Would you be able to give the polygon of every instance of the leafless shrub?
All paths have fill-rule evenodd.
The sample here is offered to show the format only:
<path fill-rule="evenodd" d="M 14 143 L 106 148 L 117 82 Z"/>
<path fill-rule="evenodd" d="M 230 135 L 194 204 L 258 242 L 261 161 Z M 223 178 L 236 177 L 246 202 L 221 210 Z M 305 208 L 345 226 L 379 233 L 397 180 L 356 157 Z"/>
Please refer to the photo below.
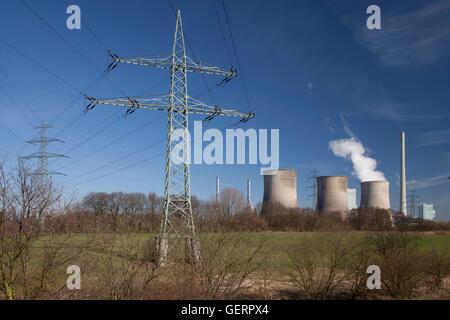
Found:
<path fill-rule="evenodd" d="M 97 264 L 98 268 L 98 275 L 100 282 L 100 295 L 107 299 L 116 300 L 123 300 L 136 298 L 148 289 L 151 283 L 156 277 L 156 267 L 146 259 L 142 246 L 147 244 L 139 235 L 130 233 L 124 234 L 110 233 L 99 235 L 98 243 L 99 253 Z"/>
<path fill-rule="evenodd" d="M 436 293 L 440 291 L 442 287 L 443 280 L 450 275 L 450 254 L 448 249 L 431 249 L 427 254 L 428 267 L 426 272 L 426 276 L 425 283 L 428 289 L 432 292 Z"/>
<path fill-rule="evenodd" d="M 259 254 L 262 249 L 264 241 L 262 238 L 256 238 L 246 233 L 221 233 L 219 234 L 208 234 L 200 236 L 201 256 L 201 262 L 197 264 L 189 264 L 179 259 L 175 266 L 174 271 L 175 280 L 179 287 L 187 288 L 191 293 L 190 298 L 194 294 L 196 298 L 211 299 L 215 299 L 219 298 L 226 299 L 237 297 L 242 291 L 248 278 L 261 267 L 261 262 L 259 259 Z"/>
<path fill-rule="evenodd" d="M 331 297 L 338 287 L 347 279 L 348 275 L 346 271 L 346 267 L 350 256 L 355 247 L 355 243 L 346 238 L 340 232 L 318 237 L 312 237 L 305 239 L 289 253 L 292 271 L 289 273 L 292 284 L 302 290 L 308 299 L 327 299 Z"/>
<path fill-rule="evenodd" d="M 350 294 L 352 299 L 359 297 L 365 297 L 368 293 L 366 285 L 367 280 L 368 276 L 367 272 L 367 268 L 371 263 L 371 250 L 370 243 L 367 237 L 363 237 L 362 239 L 358 240 L 358 244 L 354 248 L 353 252 L 351 254 L 346 267 L 348 275 L 348 279 L 350 283 Z"/>
<path fill-rule="evenodd" d="M 374 263 L 381 268 L 381 279 L 384 291 L 390 296 L 397 299 L 407 299 L 412 297 L 414 293 L 421 285 L 426 273 L 427 264 L 424 253 L 418 249 L 416 238 L 406 234 L 391 233 L 387 234 L 381 234 L 372 238 L 373 245 Z"/>

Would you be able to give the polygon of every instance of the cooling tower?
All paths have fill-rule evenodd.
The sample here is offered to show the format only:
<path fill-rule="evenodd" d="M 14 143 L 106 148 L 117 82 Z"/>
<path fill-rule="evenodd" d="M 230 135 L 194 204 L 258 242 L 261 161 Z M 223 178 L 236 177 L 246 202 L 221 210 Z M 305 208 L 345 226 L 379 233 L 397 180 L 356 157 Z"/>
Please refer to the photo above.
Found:
<path fill-rule="evenodd" d="M 344 176 L 322 176 L 317 178 L 317 201 L 316 210 L 319 212 L 337 212 L 346 213 L 349 211 L 348 206 L 348 198 L 347 193 L 348 181 L 348 177 Z"/>
<path fill-rule="evenodd" d="M 389 190 L 389 181 L 366 181 L 361 183 L 361 195 L 360 208 L 373 208 L 390 209 Z"/>
<path fill-rule="evenodd" d="M 298 206 L 297 199 L 297 171 L 292 169 L 280 169 L 278 170 L 266 170 L 264 173 L 264 189 L 263 206 L 269 204 L 269 203 L 274 204 L 278 203 L 288 208 L 294 208 Z"/>

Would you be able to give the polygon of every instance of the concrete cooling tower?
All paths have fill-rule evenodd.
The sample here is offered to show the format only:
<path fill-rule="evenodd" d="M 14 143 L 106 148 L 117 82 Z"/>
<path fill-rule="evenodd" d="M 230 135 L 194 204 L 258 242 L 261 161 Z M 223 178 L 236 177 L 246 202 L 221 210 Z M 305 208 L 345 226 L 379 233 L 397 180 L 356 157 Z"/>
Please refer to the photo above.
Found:
<path fill-rule="evenodd" d="M 337 212 L 346 213 L 349 211 L 348 204 L 347 188 L 348 186 L 348 177 L 344 176 L 322 176 L 317 178 L 317 199 L 316 210 L 323 213 L 328 212 Z"/>
<path fill-rule="evenodd" d="M 293 169 L 280 169 L 278 170 L 266 170 L 264 173 L 264 190 L 263 205 L 274 204 L 278 203 L 288 208 L 295 208 L 298 206 L 297 199 L 297 171 Z"/>
<path fill-rule="evenodd" d="M 366 181 L 361 183 L 361 195 L 360 208 L 373 208 L 390 209 L 389 188 L 389 181 Z"/>

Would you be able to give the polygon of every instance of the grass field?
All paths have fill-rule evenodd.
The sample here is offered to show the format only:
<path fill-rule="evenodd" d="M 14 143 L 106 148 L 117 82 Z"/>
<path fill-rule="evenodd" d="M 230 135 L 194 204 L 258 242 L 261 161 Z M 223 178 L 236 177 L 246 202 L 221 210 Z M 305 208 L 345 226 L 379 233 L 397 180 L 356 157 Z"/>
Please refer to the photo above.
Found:
<path fill-rule="evenodd" d="M 312 240 L 332 236 L 331 232 L 251 232 L 247 233 L 230 233 L 227 238 L 239 238 L 243 242 L 248 244 L 247 250 L 261 243 L 261 249 L 258 255 L 263 255 L 270 258 L 270 268 L 275 272 L 283 272 L 288 268 L 290 261 L 288 254 L 296 245 L 307 239 Z M 408 233 L 415 237 L 419 248 L 426 249 L 434 248 L 439 250 L 441 249 L 450 248 L 450 233 L 445 234 L 427 233 Z M 151 246 L 155 235 L 150 233 L 136 233 L 128 236 L 133 238 L 129 241 L 135 251 L 139 246 L 139 250 L 146 250 L 146 246 Z M 76 246 L 85 242 L 89 237 L 85 234 L 74 234 L 66 244 L 70 246 Z M 201 242 L 208 243 L 208 241 L 215 241 L 223 235 L 219 233 L 212 233 L 208 234 L 199 234 Z M 345 237 L 357 239 L 376 234 L 368 232 L 349 232 L 343 233 Z M 43 237 L 40 241 L 35 244 L 40 247 L 47 237 Z M 116 240 L 116 243 L 121 241 L 124 236 L 119 235 Z M 90 252 L 95 254 L 99 250 L 92 248 Z M 173 242 L 178 241 L 174 238 Z M 173 244 L 178 247 L 179 244 Z M 171 249 L 173 251 L 178 249 Z"/>
<path fill-rule="evenodd" d="M 135 298 L 142 299 L 203 298 L 215 298 L 214 294 L 222 284 L 217 279 L 221 276 L 238 279 L 242 275 L 249 272 L 245 282 L 250 285 L 250 291 L 239 292 L 251 298 L 261 298 L 260 294 L 252 291 L 261 289 L 261 282 L 268 280 L 275 286 L 274 292 L 296 291 L 288 281 L 288 275 L 292 270 L 292 257 L 290 253 L 298 251 L 299 245 L 306 244 L 314 250 L 320 250 L 318 243 L 339 237 L 352 244 L 377 235 L 369 232 L 250 232 L 248 233 L 206 233 L 199 235 L 204 263 L 201 280 L 212 287 L 195 296 L 191 296 L 192 289 L 189 284 L 194 271 L 185 263 L 181 263 L 185 257 L 184 242 L 176 239 L 171 240 L 169 250 L 169 264 L 160 268 L 154 269 L 151 258 L 155 234 L 148 233 L 112 234 L 104 233 L 43 236 L 33 243 L 30 256 L 29 283 L 38 283 L 42 278 L 43 267 L 53 255 L 58 267 L 44 275 L 48 281 L 38 298 L 105 299 L 124 299 Z M 429 233 L 409 233 L 414 239 L 415 246 L 413 251 L 450 250 L 450 233 Z M 75 292 L 65 289 L 67 277 L 66 269 L 70 265 L 78 265 L 82 273 L 82 290 Z M 151 279 L 154 275 L 158 276 L 146 286 L 146 279 Z M 448 291 L 439 297 L 447 300 Z M 17 288 L 17 297 L 23 291 Z M 410 260 L 409 265 L 420 261 Z M 51 247 L 58 247 L 59 250 L 52 251 Z M 323 264 L 319 263 L 316 267 L 323 268 Z M 316 258 L 323 260 L 321 253 Z"/>

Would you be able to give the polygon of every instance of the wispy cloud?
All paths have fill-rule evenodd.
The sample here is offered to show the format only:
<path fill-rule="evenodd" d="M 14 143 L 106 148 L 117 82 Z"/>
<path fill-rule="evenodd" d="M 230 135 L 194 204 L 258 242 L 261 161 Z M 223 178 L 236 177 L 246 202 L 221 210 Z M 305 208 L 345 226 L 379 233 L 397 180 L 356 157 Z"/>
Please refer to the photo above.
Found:
<path fill-rule="evenodd" d="M 349 124 L 347 120 L 344 117 L 342 113 L 339 113 L 340 118 L 343 126 L 344 131 L 350 136 L 348 137 L 354 138 L 352 139 L 358 140 L 357 136 L 354 133 L 351 129 Z"/>
<path fill-rule="evenodd" d="M 362 104 L 361 107 L 367 114 L 378 117 L 384 119 L 397 122 L 414 122 L 429 121 L 446 119 L 450 118 L 450 114 L 437 113 L 433 113 L 421 111 L 418 107 L 397 103 L 389 99 L 385 101 L 381 101 L 367 104 Z"/>
<path fill-rule="evenodd" d="M 359 26 L 355 34 L 356 40 L 378 56 L 379 60 L 384 64 L 388 66 L 417 65 L 432 63 L 449 54 L 450 44 L 450 25 L 448 22 L 450 19 L 450 1 L 446 0 L 433 1 L 415 11 L 397 15 L 389 14 L 382 14 L 382 26 L 381 30 L 369 30 L 364 26 Z"/>
<path fill-rule="evenodd" d="M 428 188 L 448 183 L 450 183 L 449 175 L 447 174 L 440 175 L 424 179 L 410 180 L 407 182 L 408 188 L 416 190 L 417 189 L 421 189 Z"/>
<path fill-rule="evenodd" d="M 330 134 L 334 134 L 335 133 L 335 129 L 332 124 L 331 118 L 330 117 L 326 117 L 324 120 L 324 122 L 326 126 L 327 127 Z"/>
<path fill-rule="evenodd" d="M 423 133 L 419 136 L 418 141 L 418 146 L 433 146 L 437 145 L 450 144 L 450 129 L 446 130 L 436 130 Z"/>

